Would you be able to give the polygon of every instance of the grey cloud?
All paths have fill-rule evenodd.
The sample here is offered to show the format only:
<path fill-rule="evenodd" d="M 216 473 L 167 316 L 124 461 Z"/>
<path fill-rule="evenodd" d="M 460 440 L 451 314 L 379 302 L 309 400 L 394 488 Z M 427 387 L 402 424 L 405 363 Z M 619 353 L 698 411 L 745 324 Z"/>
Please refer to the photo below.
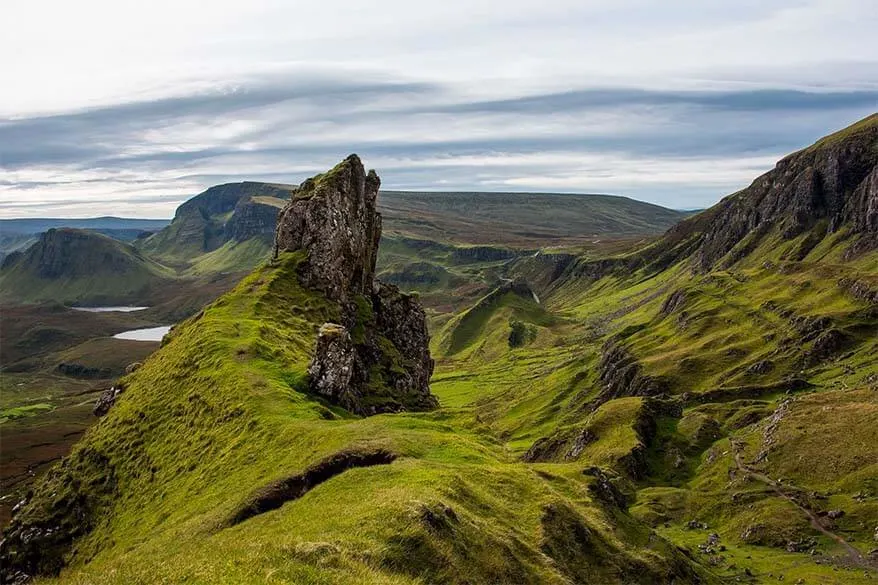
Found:
<path fill-rule="evenodd" d="M 517 167 L 454 165 L 454 157 L 506 154 L 615 154 L 628 159 L 728 159 L 760 155 L 780 156 L 875 111 L 878 91 L 858 89 L 846 91 L 765 90 L 705 91 L 630 89 L 587 89 L 486 101 L 460 101 L 451 88 L 435 84 L 388 81 L 360 82 L 330 78 L 292 77 L 248 81 L 232 91 L 208 93 L 118 105 L 41 117 L 0 120 L 0 168 L 25 174 L 35 168 L 86 170 L 97 178 L 70 179 L 70 186 L 103 182 L 162 189 L 177 183 L 182 191 L 194 185 L 246 179 L 297 182 L 304 177 L 282 172 L 284 164 L 316 171 L 354 151 L 368 159 L 405 160 L 406 164 L 381 169 L 387 188 L 465 190 L 499 184 L 511 176 L 562 176 L 570 170 L 545 164 Z M 263 122 L 207 144 L 181 144 L 141 153 L 145 130 L 170 129 L 184 123 L 232 122 L 241 118 Z M 0 186 L 35 193 L 60 186 L 57 182 L 21 178 L 0 180 Z M 707 205 L 704 186 L 680 184 L 676 191 L 687 205 Z M 603 128 L 590 122 L 608 115 L 623 120 L 644 116 L 650 123 L 618 124 Z M 557 129 L 558 115 L 570 120 L 563 132 L 541 131 L 541 122 Z M 669 188 L 658 186 L 646 197 L 658 201 L 671 196 Z M 164 199 L 136 196 L 140 203 L 159 203 L 183 198 L 179 192 Z M 436 159 L 451 159 L 437 169 L 426 162 Z M 644 186 L 622 194 L 645 196 Z M 446 124 L 461 127 L 459 131 L 441 132 Z"/>
<path fill-rule="evenodd" d="M 449 112 L 489 112 L 542 113 L 564 111 L 578 111 L 599 108 L 635 106 L 693 106 L 721 112 L 728 111 L 769 112 L 784 111 L 842 109 L 862 107 L 874 107 L 878 102 L 878 91 L 858 90 L 839 92 L 808 92 L 799 90 L 703 91 L 664 91 L 625 89 L 590 89 L 502 100 L 453 105 L 444 109 Z"/>

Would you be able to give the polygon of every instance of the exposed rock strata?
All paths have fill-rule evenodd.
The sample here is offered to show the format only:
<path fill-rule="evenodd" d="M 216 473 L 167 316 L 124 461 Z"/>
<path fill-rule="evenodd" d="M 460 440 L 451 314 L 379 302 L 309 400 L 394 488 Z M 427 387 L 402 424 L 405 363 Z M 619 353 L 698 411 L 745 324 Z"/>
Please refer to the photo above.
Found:
<path fill-rule="evenodd" d="M 308 258 L 299 268 L 299 278 L 304 286 L 320 292 L 343 308 L 341 323 L 323 325 L 318 335 L 314 357 L 309 370 L 311 391 L 353 412 L 364 415 L 405 410 L 424 410 L 436 407 L 438 402 L 428 389 L 433 369 L 425 314 L 415 298 L 375 279 L 375 265 L 381 232 L 381 218 L 375 209 L 380 180 L 374 171 L 366 172 L 357 155 L 352 155 L 328 172 L 305 181 L 293 194 L 291 201 L 280 213 L 275 240 L 275 255 L 284 251 L 307 250 Z"/>
<path fill-rule="evenodd" d="M 859 237 L 855 245 L 860 249 L 869 249 L 878 244 L 878 126 L 873 119 L 874 115 L 856 127 L 828 137 L 814 146 L 790 155 L 779 161 L 774 169 L 758 178 L 746 189 L 725 199 L 717 205 L 704 229 L 694 263 L 701 270 L 709 270 L 736 247 L 754 246 L 771 229 L 778 228 L 783 238 L 791 239 L 813 228 L 820 222 L 825 222 L 827 233 L 834 233 L 844 226 Z M 735 261 L 734 253 L 727 263 Z"/>
<path fill-rule="evenodd" d="M 628 396 L 654 396 L 669 392 L 669 387 L 667 381 L 661 378 L 644 374 L 642 367 L 634 356 L 629 352 L 627 348 L 612 337 L 603 345 L 598 377 L 603 385 L 598 396 L 590 405 L 593 410 L 608 400 Z"/>

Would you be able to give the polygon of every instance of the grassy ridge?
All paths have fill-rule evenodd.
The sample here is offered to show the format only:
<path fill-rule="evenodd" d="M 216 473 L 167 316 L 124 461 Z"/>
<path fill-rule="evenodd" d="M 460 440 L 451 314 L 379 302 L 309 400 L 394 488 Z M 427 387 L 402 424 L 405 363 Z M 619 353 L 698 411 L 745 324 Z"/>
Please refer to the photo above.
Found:
<path fill-rule="evenodd" d="M 610 509 L 589 494 L 577 468 L 534 469 L 511 460 L 501 441 L 482 431 L 482 425 L 469 409 L 356 418 L 311 400 L 296 389 L 308 359 L 317 324 L 332 317 L 337 309 L 297 286 L 294 270 L 301 256 L 288 255 L 276 266 L 265 266 L 242 282 L 236 290 L 175 329 L 163 348 L 125 381 L 127 392 L 106 418 L 88 432 L 59 471 L 40 487 L 34 498 L 43 503 L 66 501 L 72 486 L 94 485 L 84 506 L 92 532 L 77 542 L 64 583 L 154 582 L 249 583 L 254 581 L 311 583 L 354 582 L 372 583 L 459 582 L 468 579 L 531 583 L 563 583 L 572 578 L 615 582 L 634 571 L 654 579 L 674 574 L 692 582 L 695 570 L 667 544 L 633 522 L 617 526 Z M 390 449 L 399 458 L 389 466 L 352 470 L 317 487 L 299 500 L 227 529 L 224 521 L 257 487 L 296 472 L 336 451 L 368 448 Z M 591 540 L 575 544 L 592 548 L 595 562 L 581 567 L 562 557 L 574 535 L 588 533 Z M 29 506 L 31 515 L 60 508 Z"/>

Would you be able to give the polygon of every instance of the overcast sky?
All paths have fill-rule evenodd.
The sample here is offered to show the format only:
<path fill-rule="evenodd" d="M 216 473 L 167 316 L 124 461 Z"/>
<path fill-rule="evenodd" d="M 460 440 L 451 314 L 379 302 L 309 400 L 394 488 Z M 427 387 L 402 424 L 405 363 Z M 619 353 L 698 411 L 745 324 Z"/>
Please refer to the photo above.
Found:
<path fill-rule="evenodd" d="M 746 185 L 785 154 L 878 110 L 878 14 L 873 0 L 679 0 L 672 2 L 633 0 L 446 0 L 428 3 L 405 0 L 355 1 L 201 0 L 9 0 L 3 3 L 3 30 L 0 41 L 0 217 L 108 215 L 170 217 L 177 204 L 214 183 L 244 180 L 298 182 L 355 152 L 379 172 L 387 189 L 594 192 L 621 194 L 675 208 L 703 207 Z"/>

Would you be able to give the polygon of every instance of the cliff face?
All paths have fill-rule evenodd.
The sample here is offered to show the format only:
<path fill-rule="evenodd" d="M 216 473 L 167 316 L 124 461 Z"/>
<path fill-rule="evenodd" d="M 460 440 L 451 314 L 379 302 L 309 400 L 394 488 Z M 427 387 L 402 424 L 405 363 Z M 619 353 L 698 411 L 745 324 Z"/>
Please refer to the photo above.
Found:
<path fill-rule="evenodd" d="M 257 237 L 265 239 L 267 244 L 271 242 L 275 229 L 278 211 L 289 198 L 292 187 L 255 182 L 225 184 L 212 187 L 184 203 L 178 208 L 171 224 L 142 243 L 142 249 L 158 257 L 170 259 L 190 259 L 194 256 L 215 250 L 230 241 L 241 242 Z"/>
<path fill-rule="evenodd" d="M 341 306 L 341 323 L 324 323 L 317 338 L 315 354 L 309 371 L 311 391 L 349 410 L 364 415 L 405 410 L 422 410 L 436 407 L 438 402 L 428 389 L 433 368 L 424 311 L 413 297 L 403 294 L 394 286 L 384 284 L 374 279 L 378 245 L 381 235 L 381 216 L 375 211 L 380 180 L 374 171 L 366 172 L 358 156 L 352 155 L 328 172 L 305 181 L 279 215 L 275 243 L 275 256 L 285 251 L 306 250 L 309 257 L 299 270 L 299 278 L 304 286 L 320 292 Z"/>
<path fill-rule="evenodd" d="M 748 243 L 735 251 L 741 256 L 754 247 L 771 230 L 778 229 L 783 238 L 790 239 L 814 228 L 824 231 L 813 238 L 813 245 L 819 242 L 821 234 L 837 232 L 843 225 L 859 237 L 855 247 L 858 251 L 878 246 L 878 140 L 878 113 L 849 128 L 826 138 L 806 149 L 793 154 L 779 161 L 774 169 L 758 178 L 746 189 L 725 199 L 710 211 L 711 217 L 704 227 L 703 237 L 694 257 L 696 268 L 707 271 L 714 266 L 744 238 L 749 238 Z M 733 255 L 728 262 L 737 260 Z"/>
<path fill-rule="evenodd" d="M 224 228 L 225 239 L 242 242 L 255 237 L 259 237 L 271 239 L 275 232 L 279 210 L 279 206 L 269 203 L 262 203 L 257 200 L 249 199 L 239 203 Z"/>

